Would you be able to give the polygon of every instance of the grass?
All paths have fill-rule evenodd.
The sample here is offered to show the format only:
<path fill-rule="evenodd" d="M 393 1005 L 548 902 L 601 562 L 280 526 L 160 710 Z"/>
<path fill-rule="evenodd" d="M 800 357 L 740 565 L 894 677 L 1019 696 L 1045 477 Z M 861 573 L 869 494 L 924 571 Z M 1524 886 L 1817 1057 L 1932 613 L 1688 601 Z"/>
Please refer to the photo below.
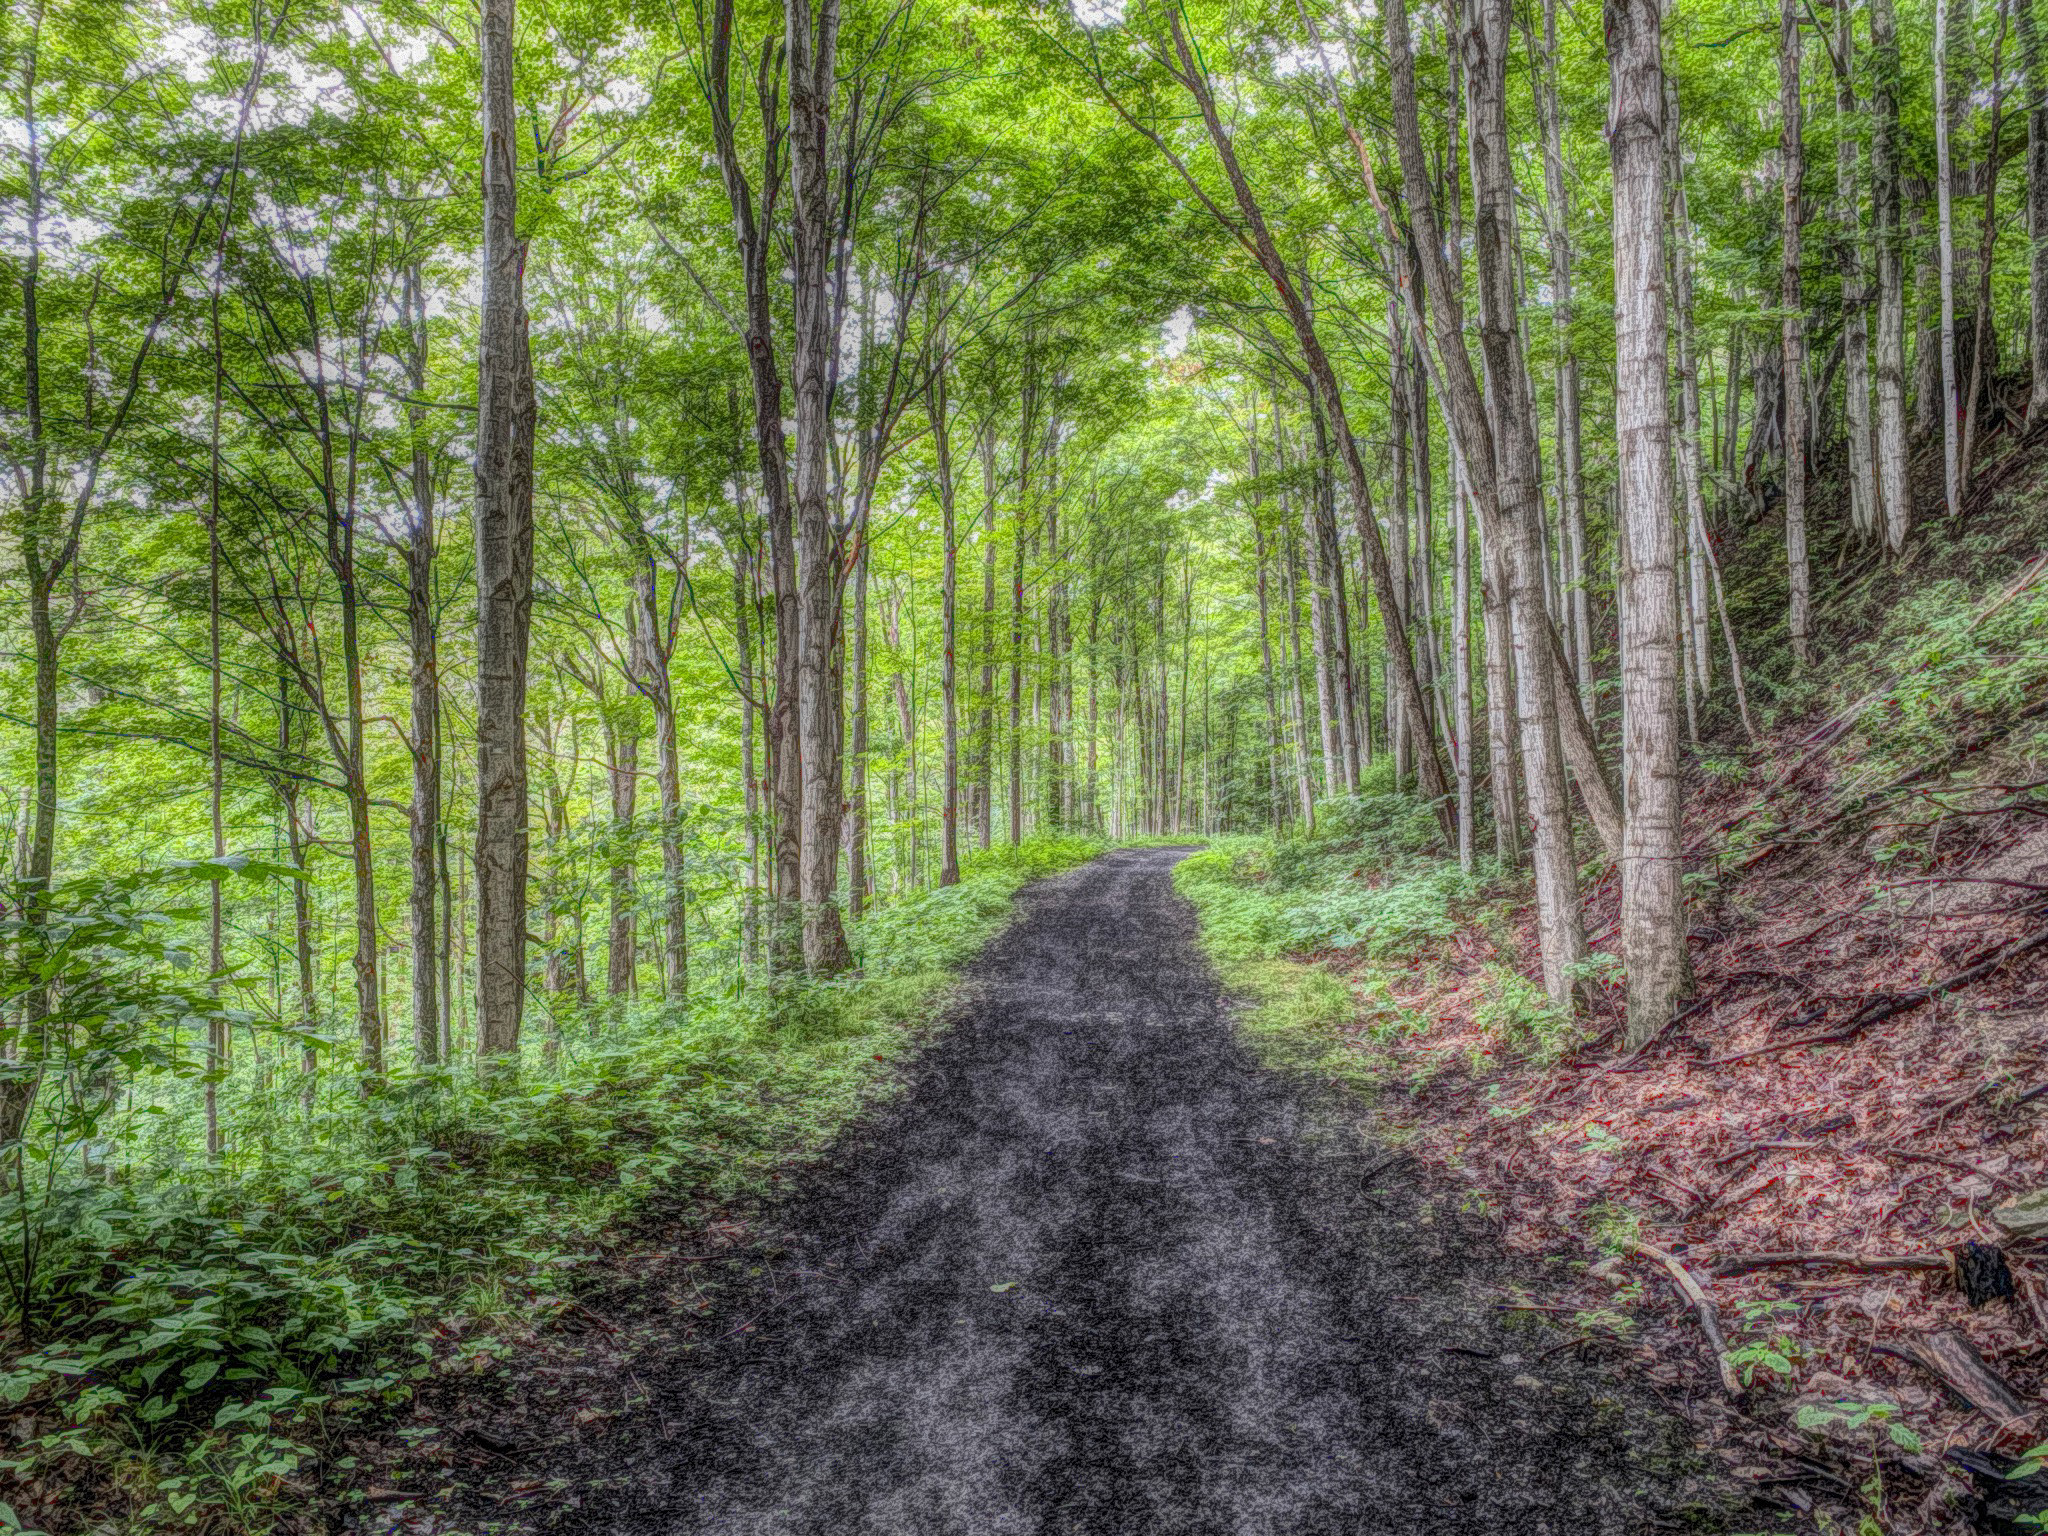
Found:
<path fill-rule="evenodd" d="M 1205 948 L 1229 991 L 1244 1004 L 1238 1023 L 1248 1043 L 1269 1063 L 1370 1090 L 1396 1069 L 1404 1043 L 1428 1031 L 1428 1018 L 1402 1004 L 1390 983 L 1392 976 L 1470 924 L 1482 921 L 1496 906 L 1491 869 L 1469 876 L 1443 857 L 1434 822 L 1415 800 L 1395 792 L 1385 767 L 1371 771 L 1360 795 L 1322 804 L 1316 831 L 1280 839 L 1262 836 L 1223 838 L 1177 865 L 1174 884 L 1199 912 Z M 1318 957 L 1345 957 L 1345 974 L 1333 970 Z"/>
<path fill-rule="evenodd" d="M 306 1498 L 307 1476 L 349 1423 L 404 1402 L 437 1370 L 483 1368 L 508 1350 L 503 1323 L 548 1315 L 656 1199 L 743 1210 L 893 1088 L 896 1064 L 936 1026 L 956 971 L 1007 921 L 1014 893 L 1029 880 L 1086 861 L 1101 845 L 1070 837 L 969 857 L 960 886 L 925 892 L 867 917 L 852 934 L 863 968 L 859 976 L 694 1000 L 688 1013 L 655 1007 L 562 1034 L 546 1064 L 530 1055 L 514 1083 L 485 1087 L 466 1075 L 403 1077 L 346 1112 L 304 1109 L 290 1083 L 248 1086 L 227 1107 L 230 1125 L 266 1129 L 262 1147 L 213 1169 L 178 1140 L 192 1129 L 164 1106 L 191 1098 L 192 1078 L 166 1065 L 156 1094 L 104 1122 L 96 1160 L 58 1140 L 14 1182 L 6 1230 L 40 1239 L 31 1312 L 17 1307 L 0 1342 L 0 1392 L 17 1425 L 0 1470 L 34 1499 L 0 1507 L 0 1530 L 55 1528 L 269 1530 L 280 1510 Z M 427 1341 L 435 1330 L 463 1338 L 454 1354 Z"/>

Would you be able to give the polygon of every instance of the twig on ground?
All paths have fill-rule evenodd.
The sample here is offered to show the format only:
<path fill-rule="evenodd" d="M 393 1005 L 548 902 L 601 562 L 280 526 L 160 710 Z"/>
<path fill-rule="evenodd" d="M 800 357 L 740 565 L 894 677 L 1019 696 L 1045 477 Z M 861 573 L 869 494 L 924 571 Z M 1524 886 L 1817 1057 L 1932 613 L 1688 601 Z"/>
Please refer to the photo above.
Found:
<path fill-rule="evenodd" d="M 1681 1261 L 1668 1252 L 1651 1244 L 1639 1242 L 1634 1246 L 1637 1253 L 1660 1264 L 1665 1268 L 1682 1297 L 1692 1305 L 1716 1362 L 1723 1388 L 1731 1398 L 1739 1396 L 1741 1388 L 1736 1372 L 1730 1361 L 1716 1306 L 1696 1279 Z"/>
<path fill-rule="evenodd" d="M 2012 1180 L 1971 1163 L 1958 1159 L 1896 1147 L 1880 1147 L 1871 1149 L 1879 1155 L 1939 1165 L 1985 1178 L 1994 1184 L 2009 1187 L 2017 1187 Z"/>

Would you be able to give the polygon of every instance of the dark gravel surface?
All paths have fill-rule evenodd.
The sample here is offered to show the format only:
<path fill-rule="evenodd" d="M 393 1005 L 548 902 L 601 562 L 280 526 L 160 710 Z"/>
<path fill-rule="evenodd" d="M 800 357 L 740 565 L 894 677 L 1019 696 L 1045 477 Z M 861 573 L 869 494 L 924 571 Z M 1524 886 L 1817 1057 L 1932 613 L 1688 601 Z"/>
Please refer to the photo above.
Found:
<path fill-rule="evenodd" d="M 788 1247 L 759 1281 L 759 1327 L 700 1348 L 655 1389 L 656 1404 L 587 1451 L 551 1524 L 555 1530 L 753 1536 L 1314 1536 L 1318 1533 L 1620 1533 L 1766 1529 L 1697 1463 L 1678 1425 L 1615 1371 L 1546 1349 L 1572 1335 L 1503 1325 L 1498 1287 L 1530 1276 L 1491 1250 L 1485 1230 L 1422 1187 L 1412 1165 L 1381 1169 L 1357 1110 L 1253 1063 L 1233 1038 L 1215 976 L 1198 952 L 1193 911 L 1171 891 L 1172 849 L 1117 852 L 1026 892 L 1016 924 L 981 959 L 959 1021 L 918 1063 L 908 1093 L 847 1143 L 810 1189 L 778 1213 Z"/>

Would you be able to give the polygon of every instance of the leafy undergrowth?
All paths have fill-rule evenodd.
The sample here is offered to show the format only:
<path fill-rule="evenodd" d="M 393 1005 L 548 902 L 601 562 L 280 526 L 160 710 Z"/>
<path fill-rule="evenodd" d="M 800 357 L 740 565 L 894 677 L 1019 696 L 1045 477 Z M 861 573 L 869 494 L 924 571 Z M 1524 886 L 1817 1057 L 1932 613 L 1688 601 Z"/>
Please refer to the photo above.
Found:
<path fill-rule="evenodd" d="M 1417 836 L 1375 843 L 1344 817 L 1293 843 L 1242 839 L 1185 862 L 1180 886 L 1202 908 L 1209 945 L 1235 986 L 1254 1000 L 1245 1029 L 1287 1062 L 1375 1092 L 1387 1133 L 1451 1172 L 1514 1248 L 1563 1260 L 1564 1297 L 1503 1299 L 1573 1323 L 1586 1348 L 1628 1353 L 1745 1471 L 1834 1531 L 1955 1532 L 1970 1529 L 1971 1494 L 1943 1453 L 1961 1448 L 2021 1454 L 2048 1434 L 2048 1246 L 2013 1237 L 1989 1216 L 2007 1198 L 2048 1185 L 2048 1099 L 2033 1096 L 2048 1060 L 2048 948 L 2023 949 L 2048 923 L 2048 584 L 2038 563 L 1973 593 L 1954 583 L 1923 589 L 1847 659 L 1817 717 L 1777 732 L 1753 763 L 1709 759 L 1696 774 L 1688 848 L 1696 1009 L 1637 1058 L 1619 1054 L 1619 963 L 1596 953 L 1577 1019 L 1553 1010 L 1534 981 L 1535 939 L 1524 884 L 1445 872 Z M 1990 1422 L 1910 1358 L 1924 1338 L 1956 1329 L 2031 1410 L 2006 1424 Z M 1640 1243 L 1676 1255 L 1717 1305 L 1742 1392 L 1729 1404 L 1691 1309 Z M 2004 1248 L 2018 1294 L 1971 1309 L 1942 1261 L 1971 1240 Z M 1611 869 L 1589 868 L 1588 926 L 1597 951 L 1613 951 L 1618 895 Z M 1756 1255 L 1824 1254 L 1808 1263 L 1756 1267 Z M 1924 1260 L 1927 1269 L 1876 1269 L 1868 1260 Z"/>
<path fill-rule="evenodd" d="M 1007 919 L 1013 894 L 1026 881 L 1087 860 L 1100 846 L 1081 839 L 1044 839 L 968 859 L 961 886 L 921 893 L 866 918 L 853 935 L 864 969 L 853 979 L 694 1001 L 688 1017 L 652 1010 L 556 1045 L 550 1061 L 528 1060 L 517 1085 L 489 1091 L 464 1077 L 402 1081 L 364 1103 L 345 1142 L 277 1136 L 255 1166 L 104 1171 L 63 1189 L 62 1222 L 47 1222 L 30 1338 L 16 1316 L 0 1339 L 0 1392 L 10 1406 L 0 1531 L 324 1529 L 310 1507 L 323 1490 L 374 1502 L 385 1495 L 365 1483 L 404 1446 L 432 1451 L 445 1430 L 432 1416 L 490 1378 L 553 1369 L 604 1383 L 568 1402 L 543 1387 L 546 1411 L 598 1417 L 632 1403 L 630 1360 L 675 1341 L 658 1329 L 630 1342 L 588 1299 L 655 1282 L 672 1287 L 681 1260 L 744 1252 L 749 1209 L 891 1087 L 895 1065 L 936 1023 L 951 976 Z M 708 1310 L 706 1277 L 687 1275 L 688 1305 Z"/>

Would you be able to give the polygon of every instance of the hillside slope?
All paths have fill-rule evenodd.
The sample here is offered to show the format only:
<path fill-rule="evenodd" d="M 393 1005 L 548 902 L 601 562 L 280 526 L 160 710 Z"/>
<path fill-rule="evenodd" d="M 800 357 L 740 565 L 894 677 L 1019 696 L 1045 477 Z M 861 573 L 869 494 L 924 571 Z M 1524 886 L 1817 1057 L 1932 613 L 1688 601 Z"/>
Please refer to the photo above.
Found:
<path fill-rule="evenodd" d="M 1760 1481 L 1798 1509 L 1887 1531 L 1999 1530 L 2013 1495 L 1995 1476 L 1990 1514 L 1951 1452 L 2025 1453 L 2048 1428 L 2048 1224 L 2000 1208 L 2048 1184 L 2042 1069 L 2048 1042 L 2048 434 L 2033 434 L 1991 462 L 1963 519 L 1929 524 L 1896 563 L 1823 544 L 1826 673 L 1794 678 L 1771 646 L 1773 525 L 1748 528 L 1730 559 L 1732 606 L 1764 642 L 1748 660 L 1764 738 L 1751 750 L 1733 721 L 1710 720 L 1692 756 L 1687 861 L 1695 998 L 1671 1029 L 1637 1056 L 1621 1057 L 1614 869 L 1590 865 L 1588 924 L 1597 955 L 1582 1016 L 1565 1020 L 1542 999 L 1525 881 L 1484 868 L 1468 877 L 1429 854 L 1429 833 L 1390 797 L 1365 797 L 1307 841 L 1229 840 L 1188 865 L 1181 884 L 1204 908 L 1212 951 L 1263 1004 L 1249 1025 L 1304 1066 L 1373 1088 L 1386 1124 L 1447 1171 L 1466 1208 L 1488 1212 L 1510 1247 L 1566 1260 L 1566 1297 L 1503 1301 L 1575 1326 L 1578 1348 L 1630 1354 Z M 1696 1284 L 1722 1335 L 1709 1345 L 1685 1285 Z M 1963 1281 L 2006 1294 L 1973 1307 Z"/>

